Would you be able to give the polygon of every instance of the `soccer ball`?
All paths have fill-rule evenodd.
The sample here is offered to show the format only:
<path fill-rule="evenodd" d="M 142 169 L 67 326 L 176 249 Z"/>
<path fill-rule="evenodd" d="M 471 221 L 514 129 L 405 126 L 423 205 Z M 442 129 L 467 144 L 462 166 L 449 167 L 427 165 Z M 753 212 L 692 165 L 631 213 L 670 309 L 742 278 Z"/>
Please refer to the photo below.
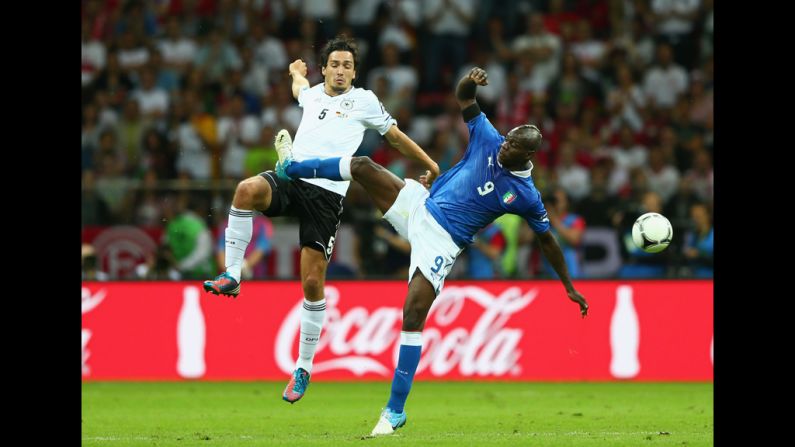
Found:
<path fill-rule="evenodd" d="M 632 230 L 632 238 L 634 243 L 643 250 L 649 253 L 657 253 L 663 251 L 671 242 L 673 234 L 672 226 L 667 218 L 657 213 L 650 212 L 642 215 L 635 221 Z"/>

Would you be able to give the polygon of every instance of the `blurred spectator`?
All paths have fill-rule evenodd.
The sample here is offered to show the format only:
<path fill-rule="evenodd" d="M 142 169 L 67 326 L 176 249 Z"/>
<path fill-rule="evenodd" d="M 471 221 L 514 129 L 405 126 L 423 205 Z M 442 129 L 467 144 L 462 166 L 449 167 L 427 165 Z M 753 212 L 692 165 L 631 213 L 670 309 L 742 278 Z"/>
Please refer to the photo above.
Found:
<path fill-rule="evenodd" d="M 139 103 L 137 99 L 130 99 L 125 102 L 122 116 L 117 126 L 119 138 L 119 145 L 125 161 L 127 175 L 137 174 L 142 165 L 142 145 L 144 142 L 144 132 L 146 125 L 139 111 Z"/>
<path fill-rule="evenodd" d="M 254 21 L 248 39 L 248 47 L 253 50 L 253 64 L 266 70 L 269 75 L 276 71 L 286 71 L 288 66 L 291 61 L 288 60 L 286 50 L 282 40 L 268 34 L 266 28 L 266 24 Z"/>
<path fill-rule="evenodd" d="M 713 89 L 705 90 L 704 75 L 699 71 L 694 71 L 691 75 L 691 80 L 689 94 L 689 113 L 688 118 L 691 123 L 699 126 L 706 127 L 707 122 L 711 120 L 713 116 L 714 104 Z"/>
<path fill-rule="evenodd" d="M 542 89 L 551 84 L 560 72 L 560 66 L 563 53 L 561 38 L 547 31 L 544 25 L 544 15 L 539 13 L 532 13 L 527 15 L 527 32 L 514 39 L 511 45 L 512 54 L 521 61 L 522 56 L 526 56 L 533 66 L 532 74 L 539 80 L 539 88 Z"/>
<path fill-rule="evenodd" d="M 326 41 L 334 36 L 337 30 L 338 24 L 337 18 L 339 15 L 338 0 L 301 0 L 301 8 L 302 16 L 308 21 L 316 22 L 318 25 L 319 36 L 322 41 Z"/>
<path fill-rule="evenodd" d="M 686 229 L 691 225 L 691 219 L 690 212 L 691 206 L 701 201 L 696 196 L 689 178 L 683 176 L 680 180 L 676 194 L 671 197 L 662 214 L 668 218 L 675 230 Z M 683 239 L 675 237 L 672 243 L 680 246 Z"/>
<path fill-rule="evenodd" d="M 566 0 L 550 0 L 548 3 L 548 11 L 544 18 L 544 26 L 551 34 L 561 35 L 561 28 L 563 24 L 573 25 L 580 21 L 581 17 L 577 13 L 566 7 Z"/>
<path fill-rule="evenodd" d="M 680 175 L 676 168 L 665 160 L 662 150 L 657 147 L 649 151 L 649 160 L 648 167 L 645 168 L 645 173 L 648 180 L 649 189 L 659 194 L 664 204 L 667 204 L 677 191 L 679 187 Z"/>
<path fill-rule="evenodd" d="M 473 243 L 467 250 L 468 259 L 467 276 L 470 279 L 497 279 L 502 277 L 500 260 L 506 245 L 506 241 L 503 235 L 501 227 L 493 223 L 480 230 L 473 238 Z"/>
<path fill-rule="evenodd" d="M 657 60 L 658 64 L 647 71 L 644 80 L 644 91 L 652 107 L 662 109 L 669 109 L 673 107 L 676 102 L 678 96 L 686 91 L 688 83 L 688 77 L 687 73 L 682 66 L 674 63 L 671 47 L 668 44 L 660 43 L 657 49 Z"/>
<path fill-rule="evenodd" d="M 247 148 L 256 144 L 260 137 L 260 122 L 258 118 L 252 115 L 245 115 L 244 102 L 241 94 L 234 94 L 225 106 L 226 112 L 218 121 L 217 133 L 218 143 L 223 147 L 222 174 L 226 178 L 242 179 L 244 172 L 244 161 L 246 156 Z"/>
<path fill-rule="evenodd" d="M 611 227 L 613 224 L 613 217 L 619 207 L 619 201 L 617 197 L 608 193 L 608 172 L 604 164 L 598 164 L 593 167 L 590 172 L 590 194 L 584 198 L 577 204 L 576 209 L 577 213 L 583 217 L 590 227 Z"/>
<path fill-rule="evenodd" d="M 569 211 L 569 200 L 564 190 L 560 188 L 552 190 L 552 194 L 544 198 L 545 205 L 547 210 L 552 232 L 558 239 L 570 277 L 575 278 L 582 278 L 582 266 L 583 256 L 582 237 L 586 227 L 586 222 L 582 217 Z M 557 278 L 557 274 L 544 257 L 543 262 L 545 273 L 553 278 Z"/>
<path fill-rule="evenodd" d="M 243 47 L 241 50 L 241 59 L 242 63 L 241 70 L 242 76 L 240 86 L 247 96 L 255 97 L 256 101 L 256 107 L 252 109 L 250 106 L 247 106 L 247 113 L 261 114 L 261 110 L 260 97 L 267 95 L 270 89 L 270 76 L 267 68 L 255 63 L 253 50 L 249 47 Z"/>
<path fill-rule="evenodd" d="M 516 72 L 508 72 L 506 83 L 506 92 L 498 98 L 496 106 L 496 121 L 493 123 L 498 130 L 503 135 L 515 127 L 528 122 L 530 107 L 529 95 L 520 91 L 519 76 Z M 541 129 L 545 139 L 547 136 L 545 132 Z"/>
<path fill-rule="evenodd" d="M 181 21 L 179 16 L 174 15 L 168 17 L 165 29 L 165 35 L 157 43 L 158 48 L 162 55 L 163 61 L 163 66 L 175 70 L 180 74 L 184 74 L 193 62 L 198 48 L 194 39 L 183 34 L 181 27 Z"/>
<path fill-rule="evenodd" d="M 148 65 L 153 71 L 155 75 L 155 86 L 165 91 L 170 95 L 171 95 L 178 91 L 180 86 L 181 73 L 177 70 L 164 64 L 162 54 L 160 51 L 155 49 L 151 51 L 149 64 Z"/>
<path fill-rule="evenodd" d="M 371 90 L 376 90 L 375 85 L 375 80 L 381 78 L 385 79 L 389 88 L 389 94 L 396 95 L 406 98 L 414 96 L 418 83 L 418 74 L 416 69 L 412 66 L 400 63 L 400 57 L 398 49 L 395 44 L 389 43 L 384 46 L 381 51 L 382 65 L 371 70 L 368 76 L 367 88 Z"/>
<path fill-rule="evenodd" d="M 392 226 L 383 221 L 374 224 L 373 231 L 376 237 L 374 241 L 375 246 L 374 250 L 381 268 L 381 273 L 392 278 L 396 278 L 405 279 L 409 273 L 411 246 L 408 241 L 399 235 Z"/>
<path fill-rule="evenodd" d="M 425 69 L 424 80 L 428 90 L 437 90 L 453 84 L 458 81 L 451 78 L 457 74 L 466 59 L 467 46 L 462 44 L 462 40 L 468 36 L 470 25 L 475 21 L 477 2 L 473 0 L 426 0 L 422 2 L 424 22 L 427 28 L 426 42 L 423 46 L 425 52 L 423 65 Z M 445 64 L 449 64 L 447 74 L 443 70 Z"/>
<path fill-rule="evenodd" d="M 99 138 L 101 130 L 98 120 L 98 115 L 96 106 L 92 103 L 83 105 L 82 131 L 81 138 L 82 170 L 93 169 L 95 163 L 94 158 L 99 146 Z"/>
<path fill-rule="evenodd" d="M 147 120 L 156 121 L 163 118 L 169 107 L 169 96 L 167 91 L 157 86 L 154 70 L 150 67 L 145 67 L 141 70 L 140 79 L 140 87 L 132 92 L 131 99 L 137 101 L 142 116 Z"/>
<path fill-rule="evenodd" d="M 116 51 L 109 51 L 107 55 L 107 64 L 104 70 L 99 73 L 93 84 L 93 89 L 107 92 L 110 98 L 110 104 L 121 109 L 121 106 L 127 98 L 128 93 L 132 90 L 134 86 L 129 76 L 123 72 L 119 63 L 118 54 Z"/>
<path fill-rule="evenodd" d="M 244 167 L 243 178 L 251 177 L 265 171 L 274 169 L 278 158 L 274 145 L 275 131 L 273 127 L 269 126 L 263 126 L 260 130 L 260 134 L 258 142 L 248 147 L 243 163 Z"/>
<path fill-rule="evenodd" d="M 217 272 L 213 258 L 213 248 L 212 235 L 203 218 L 199 217 L 188 205 L 186 198 L 182 197 L 175 206 L 169 201 L 164 211 L 167 222 L 164 235 L 163 242 L 171 247 L 176 263 L 176 267 L 183 279 L 199 279 L 211 276 Z"/>
<path fill-rule="evenodd" d="M 697 48 L 697 43 L 693 34 L 696 20 L 699 15 L 700 0 L 651 0 L 651 7 L 654 17 L 658 37 L 669 43 L 674 48 L 676 61 L 684 65 L 689 65 L 693 63 Z"/>
<path fill-rule="evenodd" d="M 171 137 L 176 144 L 178 154 L 176 166 L 179 175 L 195 179 L 209 179 L 211 175 L 211 164 L 210 155 L 212 151 L 212 147 L 217 141 L 216 135 L 217 129 L 216 121 L 213 116 L 202 111 L 202 106 L 198 101 L 195 92 L 187 90 L 183 92 L 182 101 L 175 109 L 174 113 L 179 123 Z"/>
<path fill-rule="evenodd" d="M 84 87 L 94 80 L 100 71 L 105 67 L 106 59 L 106 48 L 103 42 L 95 38 L 91 34 L 90 24 L 86 21 L 82 21 L 81 66 L 81 82 Z"/>
<path fill-rule="evenodd" d="M 685 175 L 693 187 L 696 197 L 703 201 L 711 203 L 713 198 L 713 171 L 711 158 L 709 154 L 706 150 L 699 150 L 694 156 L 693 168 L 688 171 Z"/>
<path fill-rule="evenodd" d="M 111 131 L 107 131 L 101 136 L 100 150 L 97 155 L 96 178 L 96 187 L 98 195 L 104 202 L 111 214 L 112 219 L 116 222 L 123 222 L 129 220 L 127 215 L 132 199 L 130 188 L 130 180 L 125 176 L 122 162 L 117 151 L 106 148 L 113 145 L 115 138 Z"/>
<path fill-rule="evenodd" d="M 642 116 L 645 111 L 646 101 L 645 95 L 635 81 L 631 68 L 625 64 L 621 64 L 616 71 L 618 84 L 607 92 L 607 97 L 606 106 L 612 115 L 611 126 L 614 131 L 618 131 L 622 123 L 628 124 L 634 132 L 640 132 L 643 128 L 643 120 Z"/>
<path fill-rule="evenodd" d="M 600 78 L 599 72 L 600 72 L 609 50 L 609 46 L 601 40 L 594 38 L 589 20 L 581 19 L 577 22 L 576 29 L 576 41 L 570 46 L 570 51 L 576 58 L 582 68 L 581 73 L 584 77 L 593 82 L 599 82 Z"/>
<path fill-rule="evenodd" d="M 148 47 L 145 44 L 140 34 L 129 30 L 122 32 L 119 38 L 118 57 L 119 67 L 129 75 L 148 63 L 150 55 Z"/>
<path fill-rule="evenodd" d="M 95 182 L 95 176 L 94 172 L 89 170 L 83 173 L 81 204 L 81 223 L 83 226 L 90 225 L 108 225 L 112 223 L 111 213 L 108 206 L 105 201 L 98 193 Z"/>
<path fill-rule="evenodd" d="M 229 69 L 237 69 L 241 68 L 242 64 L 238 51 L 234 45 L 228 41 L 222 30 L 216 28 L 212 28 L 202 44 L 197 51 L 194 59 L 194 63 L 196 67 L 204 71 L 206 79 L 210 82 L 216 83 L 221 82 L 225 73 Z"/>
<path fill-rule="evenodd" d="M 157 179 L 173 179 L 177 178 L 176 165 L 176 155 L 173 145 L 167 140 L 165 135 L 154 128 L 150 127 L 144 133 L 142 138 L 143 154 L 142 166 L 147 172 L 147 174 L 151 172 Z"/>
<path fill-rule="evenodd" d="M 616 169 L 627 170 L 645 166 L 648 158 L 647 148 L 637 142 L 637 138 L 629 125 L 625 122 L 620 128 L 618 136 L 619 140 L 617 145 L 608 147 L 605 152 L 615 161 Z"/>
<path fill-rule="evenodd" d="M 556 169 L 559 185 L 572 200 L 576 203 L 586 197 L 590 192 L 590 174 L 588 170 L 576 163 L 575 156 L 575 150 L 571 142 L 565 142 L 561 145 L 560 154 L 560 162 Z"/>
<path fill-rule="evenodd" d="M 161 226 L 163 217 L 162 204 L 163 197 L 160 196 L 157 191 L 157 177 L 154 171 L 148 171 L 144 177 L 142 186 L 137 192 L 134 220 L 136 225 L 147 227 Z"/>
<path fill-rule="evenodd" d="M 693 223 L 693 230 L 689 231 L 685 236 L 685 241 L 683 249 L 683 253 L 688 265 L 692 271 L 692 275 L 699 278 L 712 278 L 713 272 L 714 230 L 711 221 L 710 213 L 708 207 L 702 203 L 698 203 L 691 206 L 691 215 Z"/>
<path fill-rule="evenodd" d="M 287 84 L 283 84 L 273 88 L 271 97 L 263 98 L 263 109 L 261 117 L 261 122 L 263 126 L 269 126 L 280 129 L 285 127 L 293 136 L 300 125 L 303 110 L 296 104 Z"/>
<path fill-rule="evenodd" d="M 519 216 L 512 214 L 505 214 L 494 220 L 494 225 L 498 226 L 505 240 L 500 261 L 500 270 L 504 278 L 516 278 L 519 271 L 519 256 L 520 234 L 525 228 L 530 231 L 527 223 Z"/>
<path fill-rule="evenodd" d="M 246 250 L 244 257 L 243 266 L 241 272 L 242 278 L 247 279 L 263 279 L 268 277 L 266 260 L 272 250 L 273 226 L 269 218 L 259 213 L 255 213 L 253 220 L 253 225 L 251 241 Z M 217 225 L 217 238 L 215 248 L 215 253 L 216 261 L 219 271 L 225 271 L 225 231 L 228 219 L 225 219 Z"/>

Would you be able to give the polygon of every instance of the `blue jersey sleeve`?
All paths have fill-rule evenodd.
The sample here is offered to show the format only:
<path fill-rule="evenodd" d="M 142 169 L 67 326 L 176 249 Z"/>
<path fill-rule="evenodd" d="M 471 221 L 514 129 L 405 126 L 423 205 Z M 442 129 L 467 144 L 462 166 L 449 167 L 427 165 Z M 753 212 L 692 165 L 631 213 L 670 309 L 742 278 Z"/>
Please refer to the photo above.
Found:
<path fill-rule="evenodd" d="M 467 152 L 476 147 L 480 150 L 497 147 L 501 144 L 504 138 L 502 137 L 483 112 L 478 115 L 467 122 L 470 136 L 469 144 L 467 148 Z"/>
<path fill-rule="evenodd" d="M 547 212 L 541 200 L 541 195 L 536 191 L 537 199 L 528 207 L 523 216 L 527 221 L 533 231 L 538 234 L 547 232 L 550 228 L 549 218 L 548 217 Z"/>

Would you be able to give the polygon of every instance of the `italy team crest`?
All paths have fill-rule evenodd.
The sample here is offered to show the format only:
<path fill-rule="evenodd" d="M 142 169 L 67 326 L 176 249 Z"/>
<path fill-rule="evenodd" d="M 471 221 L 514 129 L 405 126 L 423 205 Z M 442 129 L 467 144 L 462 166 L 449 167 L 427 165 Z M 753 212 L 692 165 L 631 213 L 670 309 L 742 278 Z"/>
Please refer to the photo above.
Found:
<path fill-rule="evenodd" d="M 505 204 L 509 204 L 513 202 L 517 197 L 517 195 L 510 191 L 504 194 L 502 199 Z"/>

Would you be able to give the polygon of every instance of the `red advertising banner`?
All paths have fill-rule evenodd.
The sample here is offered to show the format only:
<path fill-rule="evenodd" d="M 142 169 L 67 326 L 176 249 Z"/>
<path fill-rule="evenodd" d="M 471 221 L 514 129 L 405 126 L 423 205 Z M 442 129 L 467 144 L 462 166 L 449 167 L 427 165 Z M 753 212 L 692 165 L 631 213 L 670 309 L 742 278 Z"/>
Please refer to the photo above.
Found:
<path fill-rule="evenodd" d="M 569 300 L 558 281 L 449 281 L 434 303 L 423 332 L 423 352 L 416 377 L 423 379 L 481 379 L 559 381 L 658 380 L 711 381 L 713 376 L 713 281 L 581 281 L 576 285 L 590 303 L 589 316 L 581 319 L 577 305 Z M 197 282 L 83 282 L 82 287 L 82 375 L 84 380 L 254 380 L 285 379 L 293 369 L 297 355 L 302 292 L 299 282 L 245 282 L 237 299 L 206 294 Z M 402 281 L 333 281 L 326 284 L 327 313 L 313 368 L 313 380 L 390 379 L 397 361 L 403 304 L 408 285 Z"/>

